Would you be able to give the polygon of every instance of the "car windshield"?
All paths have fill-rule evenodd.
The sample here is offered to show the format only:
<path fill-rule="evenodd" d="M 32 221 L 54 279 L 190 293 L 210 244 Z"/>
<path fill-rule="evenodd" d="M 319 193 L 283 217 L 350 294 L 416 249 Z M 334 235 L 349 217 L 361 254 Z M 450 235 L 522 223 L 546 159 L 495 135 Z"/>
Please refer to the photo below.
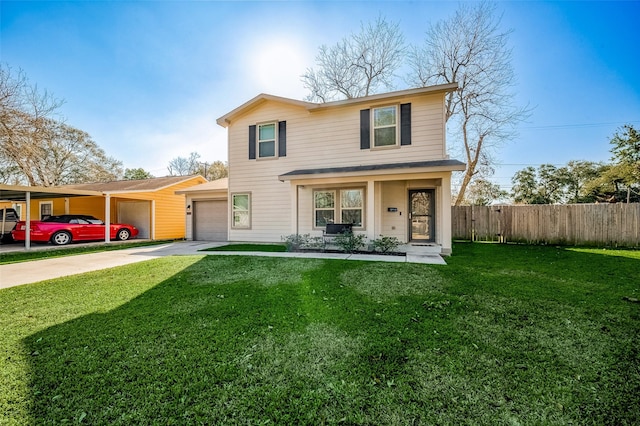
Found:
<path fill-rule="evenodd" d="M 94 224 L 101 225 L 104 223 L 100 220 L 92 216 L 80 215 L 59 215 L 57 216 L 49 216 L 43 219 L 42 218 L 42 222 L 67 223 L 76 224 Z"/>

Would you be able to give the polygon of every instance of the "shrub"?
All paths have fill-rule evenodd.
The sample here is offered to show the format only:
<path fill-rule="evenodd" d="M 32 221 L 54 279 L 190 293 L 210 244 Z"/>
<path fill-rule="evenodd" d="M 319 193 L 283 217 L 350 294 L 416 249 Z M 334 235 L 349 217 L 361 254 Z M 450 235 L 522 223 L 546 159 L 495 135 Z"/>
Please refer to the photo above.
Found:
<path fill-rule="evenodd" d="M 304 234 L 302 235 L 298 234 L 291 234 L 280 238 L 286 243 L 287 251 L 292 252 L 304 247 L 307 243 L 310 238 L 310 234 Z"/>
<path fill-rule="evenodd" d="M 362 234 L 356 235 L 350 232 L 346 232 L 348 233 L 339 234 L 334 238 L 333 243 L 340 248 L 346 252 L 351 253 L 355 252 L 363 246 L 365 242 L 366 236 Z"/>
<path fill-rule="evenodd" d="M 288 252 L 296 251 L 302 249 L 324 249 L 325 247 L 324 241 L 322 237 L 313 237 L 309 234 L 293 234 L 281 237 L 281 239 L 285 242 Z"/>
<path fill-rule="evenodd" d="M 373 251 L 378 251 L 384 253 L 393 252 L 397 249 L 401 242 L 395 237 L 391 237 L 385 236 L 380 235 L 381 238 L 372 240 L 371 243 L 373 247 Z"/>

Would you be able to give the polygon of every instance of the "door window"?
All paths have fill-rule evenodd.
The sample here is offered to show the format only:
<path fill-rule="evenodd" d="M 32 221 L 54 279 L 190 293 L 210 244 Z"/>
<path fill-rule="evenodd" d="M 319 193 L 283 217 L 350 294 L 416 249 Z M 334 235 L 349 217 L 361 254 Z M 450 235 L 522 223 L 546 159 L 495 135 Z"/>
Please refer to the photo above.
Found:
<path fill-rule="evenodd" d="M 431 189 L 425 190 L 411 190 L 409 193 L 410 207 L 410 240 L 413 241 L 435 242 L 435 190 Z"/>

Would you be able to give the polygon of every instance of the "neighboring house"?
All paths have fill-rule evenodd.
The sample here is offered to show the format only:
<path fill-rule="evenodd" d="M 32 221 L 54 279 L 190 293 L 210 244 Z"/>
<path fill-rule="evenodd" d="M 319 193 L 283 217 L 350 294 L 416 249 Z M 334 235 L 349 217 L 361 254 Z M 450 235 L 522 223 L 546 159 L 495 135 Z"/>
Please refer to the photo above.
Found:
<path fill-rule="evenodd" d="M 443 254 L 451 253 L 451 172 L 465 170 L 465 163 L 448 158 L 445 140 L 445 94 L 458 89 L 455 83 L 319 104 L 262 94 L 219 118 L 216 123 L 228 129 L 229 174 L 228 187 L 228 207 L 220 202 L 216 209 L 227 209 L 229 221 L 227 238 L 232 241 L 274 242 L 289 234 L 310 234 L 320 236 L 328 223 L 352 223 L 354 232 L 364 234 L 371 240 L 381 235 L 395 237 L 406 243 L 439 245 Z M 187 238 L 198 238 L 192 234 L 187 233 Z"/>
<path fill-rule="evenodd" d="M 185 196 L 174 193 L 179 190 L 206 182 L 202 176 L 173 176 L 140 180 L 130 180 L 101 183 L 78 184 L 55 187 L 57 189 L 85 190 L 101 192 L 101 196 L 74 196 L 31 199 L 31 220 L 38 220 L 48 215 L 73 214 L 87 214 L 105 220 L 105 202 L 109 205 L 110 223 L 127 223 L 135 225 L 140 231 L 138 238 L 165 239 L 176 239 L 185 238 L 184 216 L 185 212 Z"/>

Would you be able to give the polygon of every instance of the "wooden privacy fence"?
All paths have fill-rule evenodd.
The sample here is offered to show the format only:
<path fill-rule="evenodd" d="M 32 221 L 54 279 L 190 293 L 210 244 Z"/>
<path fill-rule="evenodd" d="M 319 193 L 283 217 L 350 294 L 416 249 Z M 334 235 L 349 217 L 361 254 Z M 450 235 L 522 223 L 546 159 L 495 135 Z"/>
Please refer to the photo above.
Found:
<path fill-rule="evenodd" d="M 640 246 L 640 203 L 622 204 L 613 204 L 530 205 L 471 206 L 452 206 L 452 234 L 454 239 L 514 242 L 578 245 Z"/>

